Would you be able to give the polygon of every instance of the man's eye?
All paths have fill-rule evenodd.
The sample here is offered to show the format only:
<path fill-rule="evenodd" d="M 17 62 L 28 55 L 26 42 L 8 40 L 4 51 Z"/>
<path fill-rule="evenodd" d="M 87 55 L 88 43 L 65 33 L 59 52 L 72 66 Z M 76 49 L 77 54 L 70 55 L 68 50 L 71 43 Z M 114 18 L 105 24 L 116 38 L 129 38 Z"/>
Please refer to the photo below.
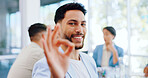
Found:
<path fill-rule="evenodd" d="M 68 23 L 71 25 L 75 25 L 75 23 Z"/>
<path fill-rule="evenodd" d="M 86 24 L 81 24 L 82 26 L 86 26 Z"/>

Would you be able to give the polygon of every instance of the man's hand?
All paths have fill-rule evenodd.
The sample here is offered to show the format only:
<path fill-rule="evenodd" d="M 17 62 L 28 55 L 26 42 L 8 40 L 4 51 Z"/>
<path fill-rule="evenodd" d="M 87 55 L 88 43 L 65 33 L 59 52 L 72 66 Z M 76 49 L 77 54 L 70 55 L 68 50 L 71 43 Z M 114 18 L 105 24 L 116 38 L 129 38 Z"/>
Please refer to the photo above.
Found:
<path fill-rule="evenodd" d="M 52 33 L 51 30 L 52 29 L 48 28 L 47 36 L 46 40 L 43 41 L 44 49 L 44 51 L 47 61 L 49 67 L 53 78 L 64 78 L 65 75 L 68 69 L 69 64 L 68 59 L 69 61 L 69 56 L 72 51 L 74 48 L 74 44 L 67 40 L 63 39 L 57 39 L 58 35 L 59 27 L 61 26 L 56 25 L 54 30 Z M 63 53 L 59 52 L 59 49 L 60 45 L 66 45 L 68 47 L 66 51 Z"/>

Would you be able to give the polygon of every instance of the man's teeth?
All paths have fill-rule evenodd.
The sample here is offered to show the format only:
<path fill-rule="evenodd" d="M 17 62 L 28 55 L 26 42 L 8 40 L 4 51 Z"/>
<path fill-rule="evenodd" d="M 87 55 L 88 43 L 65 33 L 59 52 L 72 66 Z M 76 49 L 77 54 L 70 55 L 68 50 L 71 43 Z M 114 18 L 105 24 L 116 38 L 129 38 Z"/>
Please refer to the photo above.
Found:
<path fill-rule="evenodd" d="M 79 39 L 83 37 L 73 37 L 75 38 L 79 38 Z"/>

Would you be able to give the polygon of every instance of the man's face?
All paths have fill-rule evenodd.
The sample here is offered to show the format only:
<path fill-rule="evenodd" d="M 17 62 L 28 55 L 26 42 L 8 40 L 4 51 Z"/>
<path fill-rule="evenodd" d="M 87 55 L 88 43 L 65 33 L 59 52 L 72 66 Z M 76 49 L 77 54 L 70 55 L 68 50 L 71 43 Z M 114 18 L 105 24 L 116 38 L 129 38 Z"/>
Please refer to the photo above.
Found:
<path fill-rule="evenodd" d="M 106 29 L 103 30 L 104 40 L 106 44 L 107 42 L 107 44 L 111 42 L 112 42 L 112 41 L 114 38 L 114 36 Z"/>
<path fill-rule="evenodd" d="M 61 38 L 67 39 L 75 44 L 75 49 L 78 50 L 76 49 L 81 49 L 83 47 L 85 35 L 86 33 L 86 23 L 84 15 L 81 11 L 77 10 L 70 10 L 66 12 L 65 15 L 64 19 L 62 19 L 61 23 L 60 21 L 61 27 Z"/>

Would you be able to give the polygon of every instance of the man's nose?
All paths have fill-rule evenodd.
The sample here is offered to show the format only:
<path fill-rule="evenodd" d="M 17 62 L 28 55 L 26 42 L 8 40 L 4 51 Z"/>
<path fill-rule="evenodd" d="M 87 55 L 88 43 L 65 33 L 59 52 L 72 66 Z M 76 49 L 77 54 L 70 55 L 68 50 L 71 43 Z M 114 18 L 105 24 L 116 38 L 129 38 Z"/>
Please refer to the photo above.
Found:
<path fill-rule="evenodd" d="M 82 27 L 81 26 L 77 26 L 75 31 L 77 32 L 75 33 L 82 33 Z"/>

